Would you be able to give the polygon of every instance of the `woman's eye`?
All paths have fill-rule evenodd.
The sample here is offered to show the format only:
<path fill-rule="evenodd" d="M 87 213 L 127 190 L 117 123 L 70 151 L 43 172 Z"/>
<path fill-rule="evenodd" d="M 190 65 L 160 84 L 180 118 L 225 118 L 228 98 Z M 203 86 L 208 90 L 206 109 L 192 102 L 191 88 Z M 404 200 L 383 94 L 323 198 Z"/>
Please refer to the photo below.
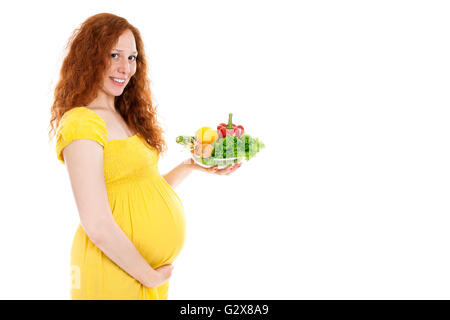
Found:
<path fill-rule="evenodd" d="M 137 59 L 137 56 L 133 55 L 129 57 L 129 60 L 134 61 Z M 116 58 L 116 56 L 120 55 L 117 53 L 112 53 L 111 56 L 112 58 Z"/>

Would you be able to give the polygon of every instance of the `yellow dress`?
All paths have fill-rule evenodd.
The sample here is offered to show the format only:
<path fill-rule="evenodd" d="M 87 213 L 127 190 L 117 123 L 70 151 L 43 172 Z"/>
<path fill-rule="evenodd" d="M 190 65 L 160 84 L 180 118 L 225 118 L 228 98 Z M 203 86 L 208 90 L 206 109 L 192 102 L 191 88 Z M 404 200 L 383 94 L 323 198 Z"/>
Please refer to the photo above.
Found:
<path fill-rule="evenodd" d="M 56 148 L 57 158 L 64 164 L 62 149 L 75 139 L 88 139 L 96 141 L 103 146 L 104 160 L 104 174 L 109 204 L 115 221 L 134 244 L 153 269 L 174 262 L 183 247 L 185 236 L 185 216 L 181 201 L 173 189 L 159 173 L 158 164 L 159 156 L 155 148 L 151 146 L 138 134 L 125 139 L 107 141 L 106 123 L 96 112 L 86 107 L 76 107 L 64 113 L 56 132 Z M 72 280 L 71 299 L 167 300 L 168 295 L 169 282 L 155 288 L 149 288 L 142 285 L 107 257 L 89 238 L 80 224 L 74 235 L 71 252 L 71 274 Z"/>

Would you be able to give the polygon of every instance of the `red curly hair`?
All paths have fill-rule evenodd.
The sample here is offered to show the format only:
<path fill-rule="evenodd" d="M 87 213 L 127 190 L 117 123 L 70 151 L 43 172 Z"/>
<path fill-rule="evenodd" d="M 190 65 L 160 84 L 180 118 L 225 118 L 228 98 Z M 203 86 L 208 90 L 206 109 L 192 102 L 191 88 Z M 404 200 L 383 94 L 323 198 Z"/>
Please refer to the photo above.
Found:
<path fill-rule="evenodd" d="M 49 137 L 51 141 L 55 133 L 63 114 L 74 107 L 87 105 L 96 98 L 98 92 L 101 88 L 104 74 L 110 64 L 110 52 L 122 33 L 128 29 L 133 33 L 139 54 L 136 60 L 136 71 L 121 95 L 115 97 L 115 108 L 121 115 L 126 123 L 143 137 L 152 146 L 160 153 L 164 152 L 167 146 L 163 138 L 163 131 L 156 119 L 156 107 L 152 103 L 150 87 L 150 81 L 147 75 L 147 63 L 142 39 L 139 31 L 124 18 L 108 13 L 101 13 L 90 17 L 77 29 L 73 33 L 66 46 L 70 48 L 62 64 L 60 72 L 60 78 L 54 90 L 54 102 L 51 108 L 51 115 Z"/>

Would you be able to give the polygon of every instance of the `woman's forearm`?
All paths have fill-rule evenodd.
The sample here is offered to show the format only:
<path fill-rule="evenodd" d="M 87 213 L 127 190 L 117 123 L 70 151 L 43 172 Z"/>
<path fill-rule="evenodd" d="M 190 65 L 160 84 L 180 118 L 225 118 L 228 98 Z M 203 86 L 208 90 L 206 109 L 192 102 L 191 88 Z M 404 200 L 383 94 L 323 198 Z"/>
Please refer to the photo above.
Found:
<path fill-rule="evenodd" d="M 90 237 L 91 241 L 115 263 L 126 272 L 138 281 L 145 286 L 150 286 L 157 273 L 142 256 L 129 238 L 117 224 L 112 217 L 110 221 L 102 223 L 101 227 L 97 227 L 96 233 L 95 237 Z"/>
<path fill-rule="evenodd" d="M 163 176 L 163 177 L 172 188 L 174 188 L 180 184 L 194 169 L 194 165 L 193 164 L 186 161 L 183 161 L 182 163 L 177 166 L 168 173 L 164 175 Z"/>

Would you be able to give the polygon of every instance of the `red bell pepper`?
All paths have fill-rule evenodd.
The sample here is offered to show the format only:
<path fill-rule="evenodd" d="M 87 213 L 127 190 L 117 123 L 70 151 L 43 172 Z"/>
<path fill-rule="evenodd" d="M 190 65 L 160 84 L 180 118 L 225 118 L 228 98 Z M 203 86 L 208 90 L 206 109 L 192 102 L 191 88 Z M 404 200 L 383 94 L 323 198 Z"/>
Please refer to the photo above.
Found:
<path fill-rule="evenodd" d="M 236 126 L 236 125 L 232 123 L 232 115 L 230 112 L 229 117 L 228 124 L 222 123 L 217 127 L 217 130 L 219 138 L 223 138 L 227 136 L 232 136 L 241 137 L 242 134 L 244 134 L 244 130 L 243 126 L 240 125 Z"/>

